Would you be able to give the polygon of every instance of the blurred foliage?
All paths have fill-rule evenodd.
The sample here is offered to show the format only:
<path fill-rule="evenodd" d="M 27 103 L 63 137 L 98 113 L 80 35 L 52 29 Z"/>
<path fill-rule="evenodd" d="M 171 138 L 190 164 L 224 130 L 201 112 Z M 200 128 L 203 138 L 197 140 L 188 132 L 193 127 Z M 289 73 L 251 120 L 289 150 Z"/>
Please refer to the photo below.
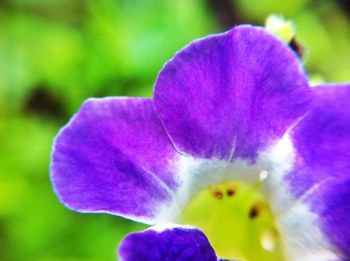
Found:
<path fill-rule="evenodd" d="M 211 33 L 220 32 L 240 23 L 263 24 L 267 14 L 277 13 L 295 21 L 297 30 L 297 39 L 307 50 L 305 64 L 309 73 L 316 78 L 336 82 L 349 80 L 350 56 L 350 8 L 347 1 L 305 0 L 288 1 L 266 0 L 247 1 L 243 0 L 99 0 L 0 0 L 0 260 L 13 261 L 40 260 L 115 260 L 115 246 L 130 231 L 143 229 L 145 226 L 108 215 L 79 214 L 68 210 L 59 203 L 51 188 L 48 171 L 52 140 L 59 129 L 88 97 L 118 96 L 151 96 L 152 85 L 160 68 L 176 51 L 194 39 Z"/>

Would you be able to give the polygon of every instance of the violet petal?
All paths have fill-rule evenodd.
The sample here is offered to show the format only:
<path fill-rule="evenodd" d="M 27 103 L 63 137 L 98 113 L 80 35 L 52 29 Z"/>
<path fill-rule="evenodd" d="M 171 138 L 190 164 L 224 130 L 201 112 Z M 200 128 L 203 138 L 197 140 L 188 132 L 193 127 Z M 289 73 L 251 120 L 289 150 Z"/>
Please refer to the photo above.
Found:
<path fill-rule="evenodd" d="M 260 151 L 282 136 L 289 126 L 306 111 L 310 97 L 310 90 L 300 62 L 293 51 L 283 42 L 261 28 L 249 26 L 238 26 L 225 33 L 211 36 L 195 41 L 177 53 L 164 67 L 159 74 L 155 86 L 154 101 L 156 110 L 168 133 L 178 150 L 196 157 L 209 158 L 215 158 L 231 160 L 231 157 L 254 160 Z"/>
<path fill-rule="evenodd" d="M 150 229 L 142 232 L 130 234 L 124 239 L 119 248 L 119 255 L 122 261 L 203 261 L 216 261 L 217 259 L 216 255 L 207 238 L 200 230 L 193 228 L 174 227 L 176 228 L 168 228 L 162 231 Z"/>
<path fill-rule="evenodd" d="M 51 178 L 56 192 L 61 201 L 70 208 L 83 212 L 105 212 L 122 216 L 148 223 L 152 223 L 163 204 L 169 204 L 172 200 L 171 191 L 178 186 L 173 166 L 178 154 L 174 149 L 160 122 L 154 113 L 151 100 L 139 98 L 106 98 L 104 99 L 91 99 L 86 101 L 67 126 L 63 128 L 56 138 L 52 156 L 51 171 Z"/>

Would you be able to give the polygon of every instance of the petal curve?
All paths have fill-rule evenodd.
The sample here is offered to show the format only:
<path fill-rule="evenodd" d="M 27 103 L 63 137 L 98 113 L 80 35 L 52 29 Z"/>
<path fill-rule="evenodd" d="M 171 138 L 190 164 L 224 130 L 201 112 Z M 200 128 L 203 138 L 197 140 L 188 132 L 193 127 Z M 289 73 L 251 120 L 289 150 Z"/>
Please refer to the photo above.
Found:
<path fill-rule="evenodd" d="M 332 245 L 335 253 L 339 256 L 341 260 L 350 260 L 350 226 L 349 222 L 350 208 L 350 177 L 343 177 L 341 178 L 334 178 L 320 185 L 305 201 L 311 208 L 313 212 L 317 213 L 318 217 L 316 220 L 318 226 Z"/>
<path fill-rule="evenodd" d="M 316 87 L 313 91 L 315 95 L 314 103 L 309 113 L 291 130 L 290 135 L 292 141 L 295 148 L 295 161 L 293 169 L 286 177 L 285 180 L 288 185 L 293 196 L 305 203 L 313 213 L 317 215 L 316 224 L 323 234 L 323 236 L 340 255 L 350 259 L 350 223 L 348 222 L 350 213 L 350 105 L 350 84 L 336 84 Z"/>
<path fill-rule="evenodd" d="M 177 186 L 177 179 L 174 173 L 173 165 L 178 156 L 154 112 L 151 100 L 140 98 L 105 98 L 103 99 L 91 99 L 85 102 L 67 126 L 62 129 L 56 138 L 52 154 L 51 169 L 51 178 L 56 192 L 61 201 L 70 208 L 83 212 L 105 212 L 122 216 L 147 223 L 153 223 L 163 204 L 169 204 L 173 201 L 172 192 Z"/>
<path fill-rule="evenodd" d="M 163 68 L 159 74 L 155 84 L 154 97 L 155 109 L 174 144 L 179 151 L 198 157 L 232 160 L 232 157 L 254 160 L 260 150 L 267 147 L 276 139 L 280 138 L 289 126 L 306 111 L 310 97 L 310 90 L 300 62 L 293 51 L 280 40 L 260 28 L 251 26 L 238 26 L 223 34 L 214 35 L 195 41 L 176 54 Z"/>
<path fill-rule="evenodd" d="M 195 228 L 181 227 L 167 228 L 159 230 L 159 228 L 153 228 L 137 233 L 133 233 L 127 236 L 123 241 L 119 249 L 119 255 L 122 261 L 177 261 L 216 261 L 217 258 L 215 253 L 204 233 Z"/>

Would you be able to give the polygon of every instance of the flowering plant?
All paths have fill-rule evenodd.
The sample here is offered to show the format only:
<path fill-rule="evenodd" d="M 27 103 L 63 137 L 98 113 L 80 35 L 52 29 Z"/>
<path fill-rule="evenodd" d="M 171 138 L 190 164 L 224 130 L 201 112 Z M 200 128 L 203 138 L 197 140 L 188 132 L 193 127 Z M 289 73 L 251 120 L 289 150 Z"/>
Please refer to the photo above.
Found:
<path fill-rule="evenodd" d="M 235 27 L 226 33 L 210 36 L 193 42 L 177 53 L 161 70 L 154 86 L 154 95 L 151 99 L 143 98 L 118 97 L 87 100 L 73 118 L 59 133 L 54 143 L 51 166 L 51 178 L 56 193 L 63 204 L 76 211 L 109 213 L 155 226 L 145 231 L 131 234 L 121 244 L 118 254 L 122 260 L 216 260 L 220 258 L 246 260 L 346 260 L 350 258 L 350 177 L 347 173 L 350 169 L 350 84 L 327 84 L 311 88 L 298 56 L 287 44 L 262 28 L 244 25 Z"/>

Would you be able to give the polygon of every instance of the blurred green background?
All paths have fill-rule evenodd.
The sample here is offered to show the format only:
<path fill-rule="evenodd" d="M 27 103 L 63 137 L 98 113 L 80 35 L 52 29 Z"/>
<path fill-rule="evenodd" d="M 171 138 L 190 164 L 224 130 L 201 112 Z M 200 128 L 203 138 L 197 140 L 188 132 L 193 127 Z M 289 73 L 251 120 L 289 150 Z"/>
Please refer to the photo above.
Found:
<path fill-rule="evenodd" d="M 249 23 L 263 25 L 266 16 L 272 13 L 280 14 L 296 22 L 298 41 L 306 47 L 307 53 L 305 62 L 308 73 L 316 78 L 334 82 L 349 81 L 350 55 L 350 7 L 348 1 L 297 0 L 291 1 L 265 0 L 108 0 L 0 0 L 0 260 L 13 261 L 40 260 L 115 260 L 115 250 L 119 241 L 130 231 L 145 227 L 117 217 L 100 214 L 96 215 L 75 213 L 62 206 L 53 194 L 49 179 L 49 160 L 52 141 L 59 128 L 63 126 L 86 98 L 109 96 L 151 96 L 153 83 L 160 68 L 179 48 L 196 38 L 225 30 L 236 24 Z"/>

